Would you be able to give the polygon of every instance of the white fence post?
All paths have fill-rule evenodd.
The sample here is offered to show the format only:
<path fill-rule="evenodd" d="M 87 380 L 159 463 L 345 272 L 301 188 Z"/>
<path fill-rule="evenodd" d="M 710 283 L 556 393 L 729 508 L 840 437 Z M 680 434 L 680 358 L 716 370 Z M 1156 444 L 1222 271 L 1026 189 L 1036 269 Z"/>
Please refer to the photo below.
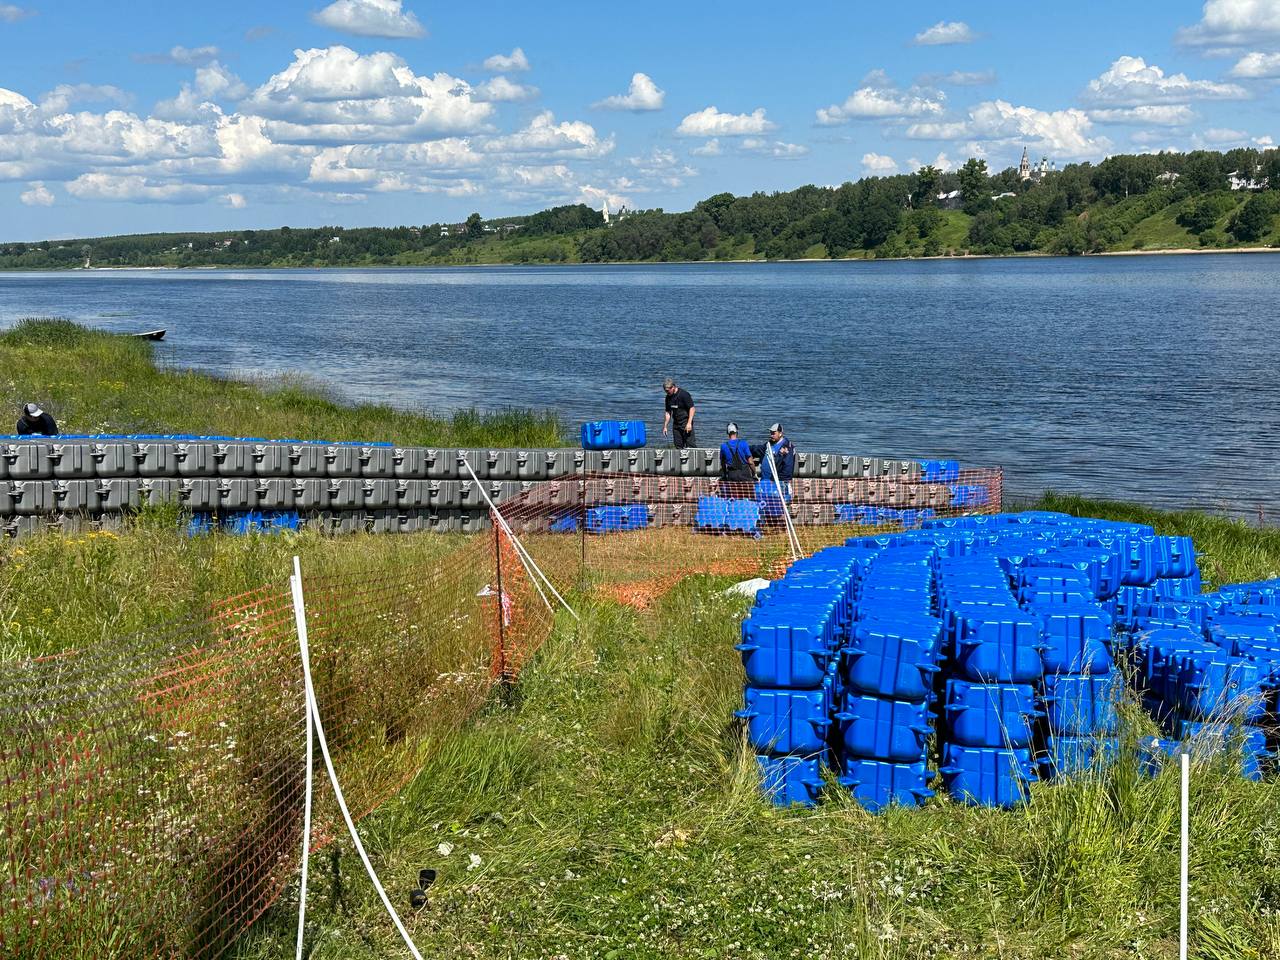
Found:
<path fill-rule="evenodd" d="M 304 668 L 304 700 L 306 743 L 306 767 L 304 821 L 303 827 L 298 918 L 295 960 L 302 960 L 308 884 L 309 856 L 312 816 L 313 788 L 314 746 L 313 717 L 308 693 L 307 666 L 309 659 L 306 617 L 298 561 L 295 556 L 295 572 L 290 578 L 290 583 L 301 658 Z"/>
<path fill-rule="evenodd" d="M 368 857 L 346 803 L 331 757 L 315 693 L 309 660 L 309 649 L 303 640 L 303 665 L 308 705 L 313 717 L 315 737 L 318 741 L 333 791 L 354 846 L 379 897 L 414 960 L 424 960 L 392 905 Z M 301 611 L 300 636 L 306 638 L 305 606 L 303 602 L 302 581 L 299 558 L 294 556 L 294 588 L 297 601 L 297 609 Z"/>
<path fill-rule="evenodd" d="M 1185 746 L 1180 755 L 1181 766 L 1180 813 L 1181 820 L 1180 841 L 1180 917 L 1179 956 L 1180 960 L 1187 960 L 1188 952 L 1188 889 L 1189 855 L 1189 756 Z"/>

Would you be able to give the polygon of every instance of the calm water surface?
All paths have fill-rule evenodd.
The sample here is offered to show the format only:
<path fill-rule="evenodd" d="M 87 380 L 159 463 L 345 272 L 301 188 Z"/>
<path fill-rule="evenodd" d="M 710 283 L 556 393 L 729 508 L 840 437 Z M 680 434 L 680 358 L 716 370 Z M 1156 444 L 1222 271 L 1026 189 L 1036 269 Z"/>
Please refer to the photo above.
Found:
<path fill-rule="evenodd" d="M 644 417 L 655 434 L 661 423 L 661 377 L 674 375 L 695 397 L 700 442 L 720 442 L 723 422 L 734 418 L 752 440 L 775 418 L 803 448 L 956 458 L 969 463 L 1003 465 L 1009 487 L 1025 494 L 1049 487 L 1169 505 L 1193 505 L 1273 518 L 1280 510 L 1280 317 L 1280 257 L 1243 255 L 852 263 L 287 271 L 117 271 L 0 275 L 0 325 L 25 316 L 61 316 L 111 330 L 169 329 L 166 361 L 236 375 L 301 371 L 346 397 L 420 408 L 531 406 L 555 408 L 569 420 Z"/>

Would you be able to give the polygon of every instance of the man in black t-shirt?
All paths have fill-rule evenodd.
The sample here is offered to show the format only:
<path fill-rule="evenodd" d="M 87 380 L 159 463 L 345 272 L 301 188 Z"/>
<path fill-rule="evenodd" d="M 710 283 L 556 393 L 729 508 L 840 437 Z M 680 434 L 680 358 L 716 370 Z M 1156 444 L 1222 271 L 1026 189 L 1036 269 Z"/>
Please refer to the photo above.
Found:
<path fill-rule="evenodd" d="M 667 378 L 664 382 L 664 389 L 666 396 L 663 435 L 667 434 L 669 425 L 673 431 L 673 441 L 676 449 L 697 446 L 694 434 L 694 419 L 696 408 L 689 392 L 676 384 L 673 379 Z"/>

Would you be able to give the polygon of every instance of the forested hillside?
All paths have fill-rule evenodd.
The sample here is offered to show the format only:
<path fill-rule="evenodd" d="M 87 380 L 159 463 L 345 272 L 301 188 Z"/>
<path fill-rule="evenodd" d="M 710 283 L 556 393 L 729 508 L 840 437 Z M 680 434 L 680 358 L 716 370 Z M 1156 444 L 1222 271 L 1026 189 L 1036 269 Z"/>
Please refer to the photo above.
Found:
<path fill-rule="evenodd" d="M 1130 250 L 1280 246 L 1280 150 L 1115 155 L 1097 164 L 1073 164 L 1024 181 L 1012 167 L 991 175 L 983 160 L 971 159 L 958 170 L 946 173 L 927 166 L 910 175 L 865 178 L 836 187 L 804 186 L 788 192 L 711 196 L 687 212 L 639 211 L 605 222 L 601 213 L 581 205 L 558 207 L 528 216 L 484 220 L 477 212 L 464 223 L 376 228 L 289 228 L 189 234 L 157 234 L 29 243 L 0 243 L 0 269 L 76 268 L 84 266 L 261 267 L 830 258 L 879 258 L 981 254 L 1080 254 Z"/>

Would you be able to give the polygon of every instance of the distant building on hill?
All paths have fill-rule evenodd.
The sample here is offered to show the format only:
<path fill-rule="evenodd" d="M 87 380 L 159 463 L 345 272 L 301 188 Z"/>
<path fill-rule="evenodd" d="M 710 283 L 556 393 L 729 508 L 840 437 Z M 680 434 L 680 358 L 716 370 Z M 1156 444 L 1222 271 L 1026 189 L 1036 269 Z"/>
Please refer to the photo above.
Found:
<path fill-rule="evenodd" d="M 1033 167 L 1029 158 L 1028 148 L 1025 147 L 1018 170 L 1019 180 L 1024 181 L 1040 182 L 1048 173 L 1056 170 L 1056 162 L 1051 164 L 1047 157 L 1042 156 L 1041 160 L 1038 166 Z"/>
<path fill-rule="evenodd" d="M 1254 170 L 1248 173 L 1238 170 L 1231 172 L 1228 176 L 1229 187 L 1233 191 L 1247 190 L 1252 191 L 1260 191 L 1268 188 L 1268 178 L 1258 176 L 1261 167 L 1255 166 Z"/>
<path fill-rule="evenodd" d="M 621 206 L 616 214 L 611 214 L 609 208 L 607 199 L 602 202 L 602 215 L 605 226 L 611 226 L 631 215 L 632 211 L 628 211 L 625 205 Z"/>
<path fill-rule="evenodd" d="M 963 204 L 963 199 L 961 191 L 959 189 L 950 191 L 941 191 L 937 193 L 935 198 L 937 207 L 947 210 L 960 210 Z"/>

